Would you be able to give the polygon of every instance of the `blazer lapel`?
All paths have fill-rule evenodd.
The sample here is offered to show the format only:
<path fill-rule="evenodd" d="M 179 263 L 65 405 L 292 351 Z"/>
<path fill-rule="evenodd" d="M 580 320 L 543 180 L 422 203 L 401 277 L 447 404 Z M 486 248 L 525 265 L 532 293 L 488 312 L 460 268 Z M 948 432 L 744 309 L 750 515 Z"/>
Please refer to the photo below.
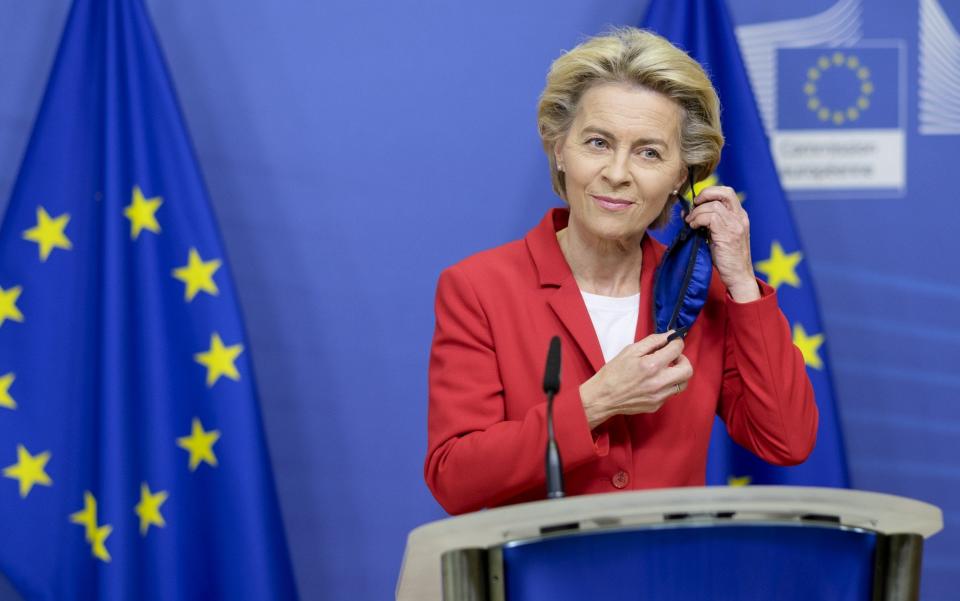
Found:
<path fill-rule="evenodd" d="M 527 234 L 525 241 L 538 273 L 540 288 L 556 288 L 552 293 L 547 290 L 549 305 L 595 371 L 599 370 L 604 363 L 601 347 L 575 279 L 563 255 L 556 237 L 556 232 L 567 226 L 569 215 L 568 209 L 552 209 L 537 226 Z"/>
<path fill-rule="evenodd" d="M 653 319 L 653 293 L 654 277 L 665 248 L 655 241 L 648 233 L 643 239 L 641 244 L 643 251 L 640 284 L 640 302 L 636 333 L 634 340 L 638 341 L 653 333 L 654 326 Z"/>
<path fill-rule="evenodd" d="M 598 371 L 604 364 L 602 352 L 594 327 L 588 313 L 580 290 L 572 274 L 549 298 L 548 303 L 586 357 L 594 371 Z"/>
<path fill-rule="evenodd" d="M 599 370 L 604 364 L 601 347 L 578 286 L 569 267 L 564 258 L 555 233 L 568 225 L 569 209 L 552 209 L 537 226 L 527 234 L 525 241 L 538 274 L 541 288 L 557 288 L 547 299 L 550 306 L 595 371 Z M 640 283 L 640 306 L 634 341 L 640 340 L 653 332 L 652 304 L 654 276 L 665 249 L 663 245 L 656 241 L 648 233 L 642 240 L 643 255 Z"/>

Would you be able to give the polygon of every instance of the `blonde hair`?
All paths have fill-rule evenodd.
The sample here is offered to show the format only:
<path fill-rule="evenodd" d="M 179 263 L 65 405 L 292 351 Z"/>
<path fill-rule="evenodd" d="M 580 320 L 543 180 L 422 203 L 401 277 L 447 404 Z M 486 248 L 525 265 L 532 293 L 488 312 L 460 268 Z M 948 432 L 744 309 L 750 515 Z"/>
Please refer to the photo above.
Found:
<path fill-rule="evenodd" d="M 700 64 L 662 37 L 650 32 L 630 27 L 612 29 L 608 34 L 590 38 L 554 61 L 547 76 L 547 83 L 538 103 L 538 130 L 550 164 L 554 191 L 566 201 L 565 175 L 556 168 L 555 145 L 567 134 L 576 115 L 579 101 L 587 90 L 595 85 L 606 83 L 623 83 L 637 85 L 664 95 L 677 103 L 681 109 L 679 134 L 681 159 L 685 165 L 693 170 L 694 182 L 706 178 L 718 164 L 724 141 L 719 118 L 719 100 L 708 76 Z M 659 227 L 667 221 L 676 198 L 671 198 L 654 224 Z"/>

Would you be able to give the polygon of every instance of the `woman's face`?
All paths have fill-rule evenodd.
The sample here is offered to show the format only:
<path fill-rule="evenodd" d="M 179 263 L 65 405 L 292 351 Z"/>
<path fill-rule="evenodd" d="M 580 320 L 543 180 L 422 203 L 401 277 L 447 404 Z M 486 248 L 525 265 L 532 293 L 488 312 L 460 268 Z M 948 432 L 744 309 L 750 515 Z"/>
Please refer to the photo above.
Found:
<path fill-rule="evenodd" d="M 605 240 L 628 242 L 641 237 L 647 228 L 661 213 L 672 191 L 679 188 L 685 179 L 685 168 L 680 157 L 679 129 L 681 109 L 674 101 L 659 93 L 628 84 L 602 84 L 590 88 L 582 97 L 571 128 L 557 146 L 556 157 L 565 174 L 566 197 L 571 209 L 570 225 L 587 235 Z"/>

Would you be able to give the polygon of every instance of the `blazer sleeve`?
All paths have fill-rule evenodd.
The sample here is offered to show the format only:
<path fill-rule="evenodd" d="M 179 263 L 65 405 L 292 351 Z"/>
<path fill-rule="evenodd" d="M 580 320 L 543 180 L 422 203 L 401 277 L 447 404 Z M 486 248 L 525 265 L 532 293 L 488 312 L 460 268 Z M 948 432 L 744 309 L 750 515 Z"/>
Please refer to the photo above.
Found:
<path fill-rule="evenodd" d="M 507 420 L 496 349 L 487 316 L 466 274 L 455 266 L 441 273 L 436 296 L 436 326 L 431 352 L 429 371 L 428 448 L 424 471 L 426 483 L 440 504 L 452 515 L 498 505 L 545 482 L 544 457 L 546 442 L 546 401 L 534 403 L 521 419 Z M 566 472 L 591 460 L 603 453 L 594 441 L 576 388 L 558 393 L 554 400 L 554 425 Z"/>
<path fill-rule="evenodd" d="M 731 438 L 763 459 L 777 465 L 793 465 L 803 462 L 814 448 L 818 425 L 818 411 L 802 354 L 793 344 L 789 324 L 777 305 L 776 292 L 764 282 L 758 281 L 761 288 L 761 299 L 747 303 L 737 303 L 726 294 L 727 326 L 725 341 L 724 370 L 718 412 L 724 421 Z"/>

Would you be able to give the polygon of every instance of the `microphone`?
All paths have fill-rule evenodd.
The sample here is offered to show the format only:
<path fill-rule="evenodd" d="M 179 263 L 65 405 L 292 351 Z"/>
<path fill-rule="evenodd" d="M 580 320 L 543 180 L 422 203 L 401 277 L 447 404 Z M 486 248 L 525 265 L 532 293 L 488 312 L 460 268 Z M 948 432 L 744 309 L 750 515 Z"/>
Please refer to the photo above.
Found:
<path fill-rule="evenodd" d="M 543 383 L 543 389 L 547 396 L 547 408 L 546 415 L 547 425 L 546 474 L 547 498 L 552 499 L 564 497 L 564 490 L 561 459 L 555 437 L 553 421 L 553 400 L 560 387 L 561 353 L 561 340 L 557 335 L 551 339 L 547 357 Z"/>

